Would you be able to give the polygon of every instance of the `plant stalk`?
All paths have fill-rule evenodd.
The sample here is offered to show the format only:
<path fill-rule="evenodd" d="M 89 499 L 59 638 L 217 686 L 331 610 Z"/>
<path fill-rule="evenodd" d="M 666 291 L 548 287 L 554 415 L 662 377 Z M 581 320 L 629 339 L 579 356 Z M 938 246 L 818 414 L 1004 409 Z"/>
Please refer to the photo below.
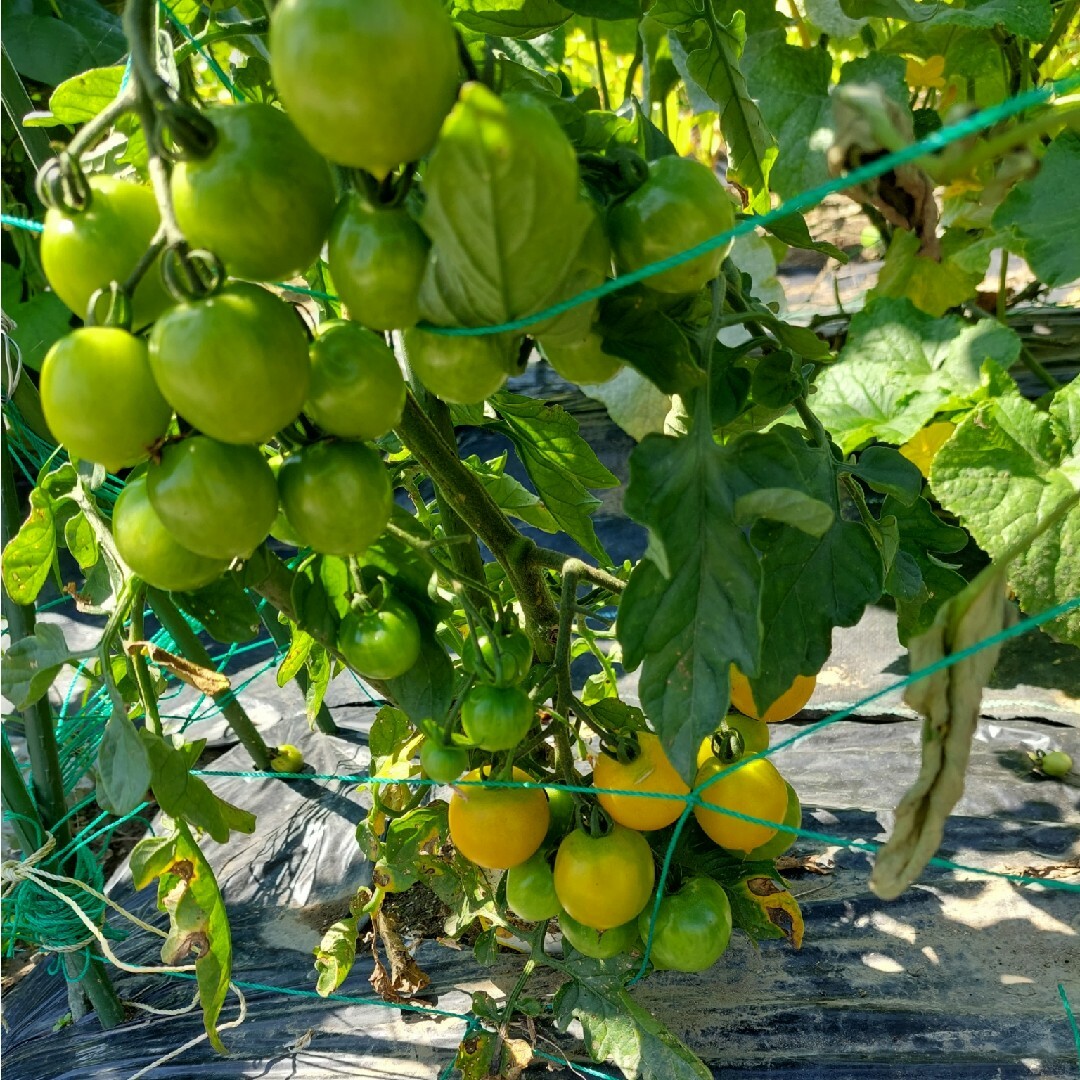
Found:
<path fill-rule="evenodd" d="M 290 644 L 290 638 L 286 629 L 271 612 L 260 610 L 260 618 L 278 649 L 287 649 Z M 337 734 L 338 728 L 324 700 L 320 705 L 314 720 L 315 729 L 326 734 Z M 306 669 L 302 667 L 295 676 L 295 680 L 301 691 L 306 696 L 311 682 Z"/>

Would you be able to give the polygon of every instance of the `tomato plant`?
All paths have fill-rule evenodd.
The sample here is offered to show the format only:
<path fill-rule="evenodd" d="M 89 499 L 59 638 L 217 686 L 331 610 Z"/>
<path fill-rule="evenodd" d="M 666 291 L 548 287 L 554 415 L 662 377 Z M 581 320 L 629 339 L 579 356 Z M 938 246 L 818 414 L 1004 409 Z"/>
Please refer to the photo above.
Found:
<path fill-rule="evenodd" d="M 9 50 L 34 111 L 28 125 L 5 125 L 5 343 L 22 362 L 3 372 L 8 433 L 51 434 L 75 461 L 41 459 L 23 528 L 5 522 L 4 584 L 16 607 L 33 604 L 67 550 L 82 580 L 63 583 L 83 610 L 106 620 L 91 672 L 111 701 L 94 773 L 101 811 L 125 816 L 151 791 L 174 824 L 131 859 L 136 885 L 158 878 L 174 937 L 186 933 L 198 890 L 199 989 L 213 1046 L 233 963 L 225 906 L 198 844 L 257 826 L 195 775 L 201 744 L 165 735 L 149 661 L 217 694 L 258 773 L 303 770 L 296 746 L 270 746 L 240 699 L 228 699 L 191 623 L 232 644 L 249 641 L 261 617 L 279 654 L 278 683 L 296 680 L 314 728 L 333 729 L 328 686 L 348 667 L 383 702 L 370 730 L 369 811 L 354 833 L 374 881 L 316 950 L 320 994 L 334 991 L 354 963 L 367 917 L 381 934 L 384 895 L 425 885 L 447 906 L 446 937 L 480 926 L 476 955 L 486 960 L 526 920 L 529 957 L 516 991 L 477 1019 L 505 1031 L 544 1006 L 520 992 L 538 967 L 564 982 L 548 1003 L 560 1028 L 580 1021 L 592 1049 L 633 1024 L 623 982 L 633 966 L 695 972 L 720 961 L 732 933 L 801 940 L 798 905 L 773 867 L 802 825 L 797 747 L 783 777 L 769 759 L 771 723 L 795 717 L 811 699 L 839 628 L 856 626 L 871 604 L 892 612 L 916 668 L 941 659 L 944 644 L 989 638 L 1005 587 L 1025 614 L 1045 613 L 1080 592 L 1069 553 L 1080 522 L 1075 462 L 1079 382 L 1014 314 L 1080 275 L 1069 187 L 1080 172 L 1075 99 L 1051 87 L 1080 57 L 1061 0 L 1015 5 L 843 3 L 843 18 L 820 3 L 703 9 L 689 0 L 661 4 L 308 0 L 170 6 L 171 46 L 152 0 L 129 0 L 122 28 L 110 5 L 85 0 L 102 41 L 41 8 L 18 26 L 48 24 L 61 46 Z M 829 191 L 874 228 L 882 270 L 860 303 L 809 324 L 789 311 L 778 266 L 790 250 L 832 268 L 849 257 L 810 209 Z M 905 815 L 875 867 L 874 889 L 893 896 L 913 880 L 949 807 L 947 798 Z M 4 666 L 25 710 L 68 663 L 83 663 L 44 628 L 13 644 Z M 705 1069 L 655 1017 L 636 1029 L 653 1049 L 617 1064 L 650 1080 Z M 957 710 L 989 672 L 957 663 L 963 693 L 908 692 L 933 730 L 966 731 Z M 600 523 L 599 508 L 629 517 L 642 540 L 630 560 Z M 142 643 L 144 599 L 181 654 L 167 658 Z M 628 461 L 593 437 L 600 412 L 625 431 Z M 1059 642 L 1080 645 L 1080 614 L 1072 608 L 1044 626 Z M 398 1001 L 416 993 L 397 958 L 379 991 Z M 1069 755 L 1054 750 L 1037 761 L 1046 776 L 1068 772 Z M 596 403 L 588 425 L 555 376 Z M 950 770 L 967 764 L 960 734 L 942 751 Z M 934 153 L 906 152 L 919 137 L 941 130 Z M 543 944 L 557 926 L 568 949 L 560 961 Z M 957 110 L 984 118 L 959 139 Z M 40 249 L 23 224 L 44 213 Z M 18 500 L 5 471 L 4 515 Z M 49 761 L 46 731 L 30 752 Z M 195 867 L 182 883 L 162 866 Z"/>

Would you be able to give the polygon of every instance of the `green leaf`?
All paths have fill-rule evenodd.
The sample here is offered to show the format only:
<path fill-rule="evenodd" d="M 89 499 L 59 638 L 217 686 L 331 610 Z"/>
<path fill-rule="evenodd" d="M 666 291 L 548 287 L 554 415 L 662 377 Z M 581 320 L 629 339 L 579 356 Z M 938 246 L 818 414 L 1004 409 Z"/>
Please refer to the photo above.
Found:
<path fill-rule="evenodd" d="M 396 759 L 407 744 L 415 737 L 416 733 L 407 714 L 400 709 L 385 704 L 378 711 L 369 731 L 368 743 L 371 755 L 371 769 L 373 773 L 378 773 L 388 764 Z"/>
<path fill-rule="evenodd" d="M 17 642 L 6 652 L 0 672 L 3 695 L 19 710 L 26 708 L 44 696 L 66 663 L 88 654 L 70 652 L 61 628 L 49 623 L 39 622 L 34 633 Z"/>
<path fill-rule="evenodd" d="M 850 467 L 850 471 L 875 491 L 894 497 L 905 506 L 911 506 L 922 492 L 923 478 L 919 468 L 897 451 L 886 446 L 870 446 L 860 454 L 856 463 Z"/>
<path fill-rule="evenodd" d="M 586 1050 L 595 1062 L 609 1061 L 623 1071 L 624 1075 L 642 1080 L 711 1080 L 712 1072 L 622 986 L 616 961 L 575 964 L 568 972 L 571 978 L 556 993 L 553 1003 L 555 1022 L 564 1032 L 575 1019 L 581 1024 Z"/>
<path fill-rule="evenodd" d="M 216 796 L 202 779 L 191 774 L 190 770 L 201 752 L 204 742 L 188 744 L 178 750 L 162 737 L 144 729 L 139 733 L 148 754 L 152 774 L 150 785 L 162 811 L 176 820 L 187 821 L 210 834 L 218 843 L 225 843 L 233 830 L 250 835 L 256 826 L 254 816 Z"/>
<path fill-rule="evenodd" d="M 673 36 L 672 56 L 685 80 L 700 87 L 718 108 L 721 128 L 731 158 L 730 175 L 750 193 L 752 207 L 760 211 L 768 210 L 770 174 L 777 156 L 777 145 L 747 84 L 739 62 L 746 40 L 746 15 L 737 10 L 726 23 L 713 0 L 657 0 L 649 10 L 649 17 L 669 29 Z"/>
<path fill-rule="evenodd" d="M 841 249 L 826 241 L 813 240 L 803 214 L 793 213 L 763 226 L 765 230 L 790 247 L 798 249 L 816 251 L 845 264 L 849 261 L 849 256 Z"/>
<path fill-rule="evenodd" d="M 119 94 L 123 78 L 123 66 L 103 68 L 93 68 L 63 82 L 50 96 L 49 108 L 57 122 L 71 126 L 80 125 L 92 119 L 105 109 Z"/>
<path fill-rule="evenodd" d="M 812 407 L 846 454 L 872 439 L 899 445 L 910 439 L 936 412 L 964 404 L 964 396 L 981 386 L 980 368 L 989 359 L 1007 369 L 1019 356 L 1020 340 L 1012 330 L 990 319 L 971 326 L 954 316 L 937 319 L 918 310 L 908 300 L 878 299 L 853 317 L 845 345 L 837 362 L 820 375 Z"/>
<path fill-rule="evenodd" d="M 561 528 L 585 550 L 604 565 L 611 565 L 610 559 L 596 536 L 591 516 L 601 502 L 586 489 L 616 487 L 619 481 L 601 464 L 592 448 L 578 433 L 578 422 L 559 406 L 549 406 L 529 398 L 502 392 L 492 397 L 492 405 L 502 421 L 494 426 L 510 438 L 543 503 Z"/>
<path fill-rule="evenodd" d="M 34 603 L 50 572 L 56 558 L 57 549 L 53 500 L 39 488 L 34 488 L 29 495 L 30 512 L 18 532 L 4 549 L 2 559 L 3 582 L 8 594 L 17 605 L 28 605 Z"/>
<path fill-rule="evenodd" d="M 246 591 L 233 574 L 227 574 L 215 582 L 194 592 L 172 594 L 174 599 L 180 608 L 197 620 L 211 637 L 224 644 L 252 642 L 260 633 L 261 625 L 258 613 Z"/>
<path fill-rule="evenodd" d="M 77 511 L 64 522 L 64 541 L 67 548 L 75 558 L 81 569 L 85 571 L 95 565 L 99 558 L 99 548 L 94 528 L 81 511 Z"/>
<path fill-rule="evenodd" d="M 314 640 L 311 635 L 300 629 L 294 624 L 290 623 L 291 639 L 289 648 L 276 673 L 276 682 L 279 687 L 283 687 L 295 677 L 303 667 L 314 644 Z"/>
<path fill-rule="evenodd" d="M 538 311 L 569 273 L 594 213 L 579 197 L 577 163 L 573 148 L 549 111 L 534 97 L 519 94 L 500 99 L 480 83 L 467 83 L 445 124 L 424 176 L 426 199 L 421 224 L 434 243 L 419 298 L 424 317 L 441 325 L 485 325 L 513 319 Z"/>
<path fill-rule="evenodd" d="M 604 351 L 627 361 L 665 394 L 686 394 L 704 382 L 705 374 L 695 362 L 686 336 L 674 321 L 660 310 L 643 294 L 628 294 L 605 297 L 599 305 L 598 331 L 602 334 Z"/>
<path fill-rule="evenodd" d="M 151 770 L 148 754 L 132 721 L 121 711 L 114 708 L 106 725 L 97 755 L 97 777 L 96 796 L 100 805 L 114 815 L 122 816 L 134 810 L 144 799 L 151 782 Z"/>
<path fill-rule="evenodd" d="M 749 679 L 755 701 L 764 710 L 790 686 L 797 675 L 816 675 L 830 654 L 834 627 L 856 625 L 868 604 L 877 600 L 883 588 L 884 567 L 873 538 L 862 523 L 846 521 L 841 516 L 836 483 L 835 461 L 827 451 L 810 445 L 798 430 L 780 424 L 767 433 L 743 435 L 733 446 L 734 464 L 750 489 L 786 485 L 832 508 L 832 523 L 819 537 L 788 525 L 761 521 L 752 528 L 751 541 L 761 554 L 761 662 L 752 669 L 738 665 Z"/>
<path fill-rule="evenodd" d="M 19 347 L 23 364 L 33 370 L 39 370 L 47 353 L 54 343 L 70 332 L 72 313 L 54 292 L 40 292 L 24 302 L 14 304 L 6 311 L 15 324 L 11 337 Z"/>
<path fill-rule="evenodd" d="M 348 586 L 348 570 L 343 561 L 332 556 L 313 556 L 297 567 L 290 596 L 297 615 L 297 623 L 305 631 L 319 637 L 336 639 L 341 617 L 348 608 L 351 591 Z M 344 579 L 340 571 L 344 566 Z"/>
<path fill-rule="evenodd" d="M 624 503 L 628 515 L 650 529 L 650 551 L 634 570 L 620 605 L 617 628 L 628 670 L 642 665 L 639 689 L 642 704 L 677 771 L 690 783 L 695 775 L 697 748 L 727 709 L 730 695 L 729 668 L 733 662 L 743 671 L 757 671 L 759 654 L 761 570 L 755 553 L 734 517 L 734 502 L 745 490 L 740 476 L 731 472 L 732 451 L 714 444 L 707 425 L 698 423 L 689 436 L 678 439 L 650 434 L 633 451 L 630 461 L 631 477 Z"/>
<path fill-rule="evenodd" d="M 324 934 L 315 951 L 315 966 L 318 976 L 316 991 L 323 998 L 336 990 L 348 975 L 355 961 L 358 929 L 356 918 L 348 918 L 332 924 Z"/>
<path fill-rule="evenodd" d="M 506 454 L 486 463 L 474 454 L 462 461 L 481 481 L 498 506 L 507 514 L 548 533 L 558 533 L 559 526 L 540 498 L 526 488 L 517 480 L 504 472 Z"/>
<path fill-rule="evenodd" d="M 305 690 L 305 698 L 306 714 L 309 725 L 313 728 L 333 675 L 333 663 L 327 650 L 318 644 L 313 644 L 307 655 L 305 662 L 308 675 L 308 685 Z"/>
<path fill-rule="evenodd" d="M 427 719 L 440 719 L 444 717 L 452 701 L 455 682 L 454 668 L 445 650 L 431 635 L 423 634 L 420 657 L 410 670 L 403 675 L 385 682 L 388 694 L 415 724 Z"/>
<path fill-rule="evenodd" d="M 471 31 L 510 38 L 533 38 L 547 33 L 562 25 L 571 15 L 571 11 L 554 0 L 454 0 L 451 10 L 454 20 Z"/>
<path fill-rule="evenodd" d="M 794 527 L 812 537 L 819 538 L 827 533 L 835 521 L 834 509 L 825 502 L 807 495 L 803 492 L 792 488 L 775 487 L 771 488 L 760 488 L 737 498 L 734 507 L 734 520 L 741 525 L 747 525 L 758 519 L 765 519 Z"/>
<path fill-rule="evenodd" d="M 176 836 L 146 836 L 136 844 L 131 853 L 129 863 L 133 886 L 138 892 L 167 871 L 175 856 L 176 844 Z"/>
<path fill-rule="evenodd" d="M 1012 34 L 1038 41 L 1044 40 L 1050 30 L 1052 13 L 1049 0 L 987 0 L 972 3 L 964 8 L 936 2 L 919 3 L 914 0 L 840 0 L 841 9 L 851 18 L 881 17 L 937 26 L 994 28 L 1000 26 Z"/>
<path fill-rule="evenodd" d="M 897 229 L 894 233 L 876 284 L 868 295 L 869 299 L 881 297 L 907 297 L 919 309 L 937 317 L 973 296 L 984 275 L 983 271 L 963 269 L 948 259 L 939 260 L 918 254 L 923 241 L 912 231 Z"/>
<path fill-rule="evenodd" d="M 593 17 L 603 20 L 640 19 L 642 12 L 642 5 L 641 0 L 568 0 L 566 6 L 574 13 L 582 16 Z"/>
<path fill-rule="evenodd" d="M 996 560 L 1014 557 L 1007 575 L 1024 611 L 1033 615 L 1080 593 L 1080 383 L 1076 380 L 1059 390 L 1048 412 L 1042 411 L 1015 392 L 983 403 L 966 417 L 935 458 L 931 471 L 931 487 L 943 507 L 959 518 L 982 549 Z M 1043 627 L 1052 637 L 1080 646 L 1080 611 L 1075 610 Z"/>
<path fill-rule="evenodd" d="M 1062 197 L 1062 193 L 1069 190 L 1080 170 L 1080 133 L 1067 131 L 1059 135 L 1047 149 L 1037 174 L 1013 188 L 994 215 L 993 224 L 997 229 L 1014 228 L 1018 243 L 1010 243 L 1010 249 L 1022 253 L 1040 280 L 1051 286 L 1062 285 L 1080 278 L 1080 200 Z"/>
<path fill-rule="evenodd" d="M 57 18 L 28 11 L 11 11 L 5 4 L 4 19 L 4 45 L 18 74 L 48 86 L 55 86 L 89 68 L 116 63 L 124 53 L 125 45 L 119 18 L 93 0 L 57 0 L 52 6 Z"/>

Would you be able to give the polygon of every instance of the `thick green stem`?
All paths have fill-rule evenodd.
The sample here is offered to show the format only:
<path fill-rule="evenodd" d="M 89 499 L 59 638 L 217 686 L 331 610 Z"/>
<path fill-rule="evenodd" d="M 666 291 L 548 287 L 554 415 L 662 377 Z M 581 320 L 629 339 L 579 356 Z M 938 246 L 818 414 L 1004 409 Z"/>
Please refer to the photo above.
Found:
<path fill-rule="evenodd" d="M 605 69 L 603 53 L 603 45 L 600 35 L 598 18 L 593 17 L 591 21 L 591 36 L 595 56 L 600 100 L 602 109 L 610 110 L 610 101 Z"/>
<path fill-rule="evenodd" d="M 129 658 L 143 704 L 147 724 L 155 734 L 162 735 L 162 729 L 157 700 L 148 666 L 144 654 L 140 651 L 134 650 L 130 653 Z M 143 605 L 145 597 L 145 590 L 139 589 L 135 595 L 129 630 L 129 640 L 131 643 L 145 641 L 144 614 Z"/>
<path fill-rule="evenodd" d="M 820 448 L 831 452 L 829 435 L 817 417 L 810 408 L 805 398 L 801 396 L 794 401 L 794 406 L 801 420 Z"/>
<path fill-rule="evenodd" d="M 1072 20 L 1080 10 L 1080 0 L 1067 0 L 1060 9 L 1047 38 L 1042 44 L 1032 59 L 1033 65 L 1037 70 L 1048 59 L 1054 48 L 1067 30 Z"/>
<path fill-rule="evenodd" d="M 264 625 L 278 648 L 287 649 L 290 643 L 289 633 L 272 612 L 260 611 L 260 616 Z M 326 734 L 337 734 L 337 726 L 325 702 L 321 702 L 314 720 L 316 729 Z M 295 680 L 305 697 L 311 682 L 306 669 L 302 667 L 295 676 Z"/>
<path fill-rule="evenodd" d="M 396 431 L 438 489 L 442 491 L 465 524 L 488 548 L 503 567 L 526 616 L 526 623 L 538 656 L 544 662 L 552 657 L 551 631 L 558 625 L 558 613 L 546 582 L 531 557 L 537 546 L 517 531 L 475 476 L 462 464 L 455 451 L 449 446 L 411 393 L 407 393 L 404 414 Z"/>
<path fill-rule="evenodd" d="M 175 604 L 168 595 L 156 589 L 147 589 L 147 598 L 151 608 L 163 627 L 172 638 L 181 655 L 197 665 L 208 668 L 213 668 L 213 661 L 200 640 Z M 213 696 L 229 724 L 251 756 L 253 763 L 258 771 L 269 771 L 271 754 L 264 741 L 244 709 L 229 689 Z"/>

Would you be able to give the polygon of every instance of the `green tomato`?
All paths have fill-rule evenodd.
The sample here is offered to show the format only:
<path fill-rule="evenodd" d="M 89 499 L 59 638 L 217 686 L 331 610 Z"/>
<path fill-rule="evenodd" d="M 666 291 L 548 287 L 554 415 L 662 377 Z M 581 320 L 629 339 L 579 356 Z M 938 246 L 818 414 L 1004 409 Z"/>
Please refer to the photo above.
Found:
<path fill-rule="evenodd" d="M 545 846 L 560 841 L 573 829 L 575 824 L 576 804 L 572 793 L 560 788 L 545 788 L 549 803 L 550 822 L 547 834 L 545 838 Z"/>
<path fill-rule="evenodd" d="M 623 367 L 623 361 L 603 351 L 601 335 L 593 331 L 579 341 L 569 345 L 553 345 L 545 341 L 540 341 L 541 351 L 553 368 L 566 380 L 581 385 L 593 385 L 603 383 L 613 377 Z"/>
<path fill-rule="evenodd" d="M 687 880 L 677 892 L 664 897 L 661 901 L 654 928 L 650 958 L 657 969 L 690 972 L 702 971 L 712 966 L 727 948 L 732 930 L 731 906 L 723 888 L 711 878 L 698 877 Z M 638 917 L 637 926 L 643 941 L 647 941 L 653 906 L 650 902 Z"/>
<path fill-rule="evenodd" d="M 797 838 L 797 834 L 777 829 L 777 834 L 763 844 L 744 855 L 740 852 L 732 852 L 733 855 L 741 856 L 746 861 L 771 861 L 782 855 L 790 849 Z M 788 797 L 787 809 L 783 819 L 783 824 L 793 828 L 800 828 L 802 824 L 802 810 L 800 801 L 793 787 L 785 781 L 787 787 Z"/>
<path fill-rule="evenodd" d="M 506 878 L 506 901 L 509 908 L 520 918 L 528 922 L 541 922 L 559 915 L 561 906 L 555 893 L 552 869 L 543 851 L 536 853 L 523 863 L 509 869 Z"/>
<path fill-rule="evenodd" d="M 147 250 L 161 223 L 155 196 L 149 187 L 105 175 L 89 177 L 90 203 L 83 211 L 70 214 L 54 207 L 46 212 L 40 248 L 42 267 L 50 285 L 63 302 L 80 318 L 85 318 L 92 293 L 114 281 L 122 283 L 128 277 Z M 155 261 L 136 287 L 133 299 L 132 326 L 139 328 L 153 321 L 172 303 L 161 279 L 159 259 Z"/>
<path fill-rule="evenodd" d="M 352 667 L 360 674 L 373 679 L 392 679 L 403 675 L 413 667 L 419 657 L 421 649 L 421 633 L 416 617 L 405 604 L 393 597 L 388 597 L 378 609 L 367 611 L 351 610 L 342 620 L 338 637 L 338 648 Z"/>
<path fill-rule="evenodd" d="M 1056 750 L 1044 754 L 1039 762 L 1039 766 L 1042 772 L 1049 777 L 1060 778 L 1070 772 L 1073 766 L 1073 761 L 1070 755 L 1064 751 Z"/>
<path fill-rule="evenodd" d="M 285 516 L 279 500 L 278 507 L 274 521 L 270 529 L 270 536 L 287 545 L 298 548 L 303 546 L 300 540 L 294 533 Z M 283 455 L 277 454 L 267 459 L 267 464 L 271 471 L 276 483 L 281 466 L 285 460 Z"/>
<path fill-rule="evenodd" d="M 234 283 L 206 299 L 178 304 L 155 323 L 149 341 L 151 368 L 161 392 L 178 413 L 203 433 L 224 442 L 238 444 L 265 442 L 297 418 L 306 399 L 310 378 L 307 337 L 297 312 L 266 289 L 247 283 Z"/>
<path fill-rule="evenodd" d="M 419 160 L 430 150 L 458 92 L 459 56 L 453 25 L 440 0 L 383 0 L 356 4 L 355 0 L 283 0 L 274 8 L 269 37 L 272 79 L 290 116 L 305 138 L 326 158 L 339 164 L 367 170 L 379 180 L 399 164 Z"/>
<path fill-rule="evenodd" d="M 712 170 L 698 161 L 666 155 L 650 164 L 648 178 L 643 185 L 608 213 L 608 233 L 614 249 L 616 264 L 621 273 L 631 272 L 684 251 L 732 228 L 734 224 L 734 210 L 732 202 Z M 722 263 L 730 248 L 730 242 L 688 262 L 647 279 L 646 283 L 651 289 L 674 294 L 694 293 L 718 275 Z"/>
<path fill-rule="evenodd" d="M 220 577 L 228 567 L 227 560 L 211 559 L 191 552 L 179 544 L 160 521 L 149 500 L 145 475 L 128 480 L 114 507 L 112 523 L 113 537 L 120 556 L 135 575 L 153 587 L 169 591 L 191 591 L 206 585 Z"/>
<path fill-rule="evenodd" d="M 347 307 L 349 317 L 375 330 L 407 329 L 415 325 L 420 317 L 418 298 L 431 244 L 423 230 L 404 208 L 374 206 L 358 193 L 350 193 L 341 203 L 334 218 L 328 241 L 328 264 L 337 293 Z"/>
<path fill-rule="evenodd" d="M 271 769 L 276 772 L 289 773 L 299 773 L 304 766 L 304 758 L 299 748 L 292 744 L 280 744 L 276 749 L 276 753 L 271 759 Z"/>
<path fill-rule="evenodd" d="M 266 537 L 278 513 L 278 492 L 273 472 L 256 447 L 234 446 L 201 435 L 168 444 L 162 452 L 159 462 L 151 464 L 147 471 L 147 485 L 150 501 L 163 524 L 184 547 L 206 557 L 230 559 L 250 554 Z"/>
<path fill-rule="evenodd" d="M 510 359 L 505 340 L 502 336 L 444 336 L 413 329 L 405 332 L 404 343 L 409 362 L 417 376 L 427 389 L 450 404 L 479 404 L 503 386 L 510 372 Z"/>
<path fill-rule="evenodd" d="M 310 349 L 311 365 L 311 383 L 304 411 L 325 433 L 345 438 L 375 440 L 386 434 L 400 422 L 405 400 L 405 383 L 393 353 L 381 336 L 345 320 L 332 320 L 319 326 Z"/>
<path fill-rule="evenodd" d="M 559 927 L 565 942 L 584 955 L 595 959 L 607 959 L 632 950 L 639 942 L 638 926 L 636 920 L 601 931 L 585 925 L 575 920 L 564 911 L 559 916 Z"/>
<path fill-rule="evenodd" d="M 285 459 L 278 473 L 279 496 L 288 524 L 303 545 L 319 553 L 344 556 L 361 554 L 382 533 L 389 519 L 393 504 L 393 493 L 388 474 L 377 452 L 361 443 L 349 442 L 322 442 L 307 446 Z"/>
<path fill-rule="evenodd" d="M 428 778 L 439 783 L 449 784 L 458 779 L 469 767 L 468 753 L 461 747 L 445 745 L 428 737 L 421 746 L 419 758 L 421 769 Z"/>
<path fill-rule="evenodd" d="M 468 636 L 465 640 L 462 660 L 466 670 L 501 687 L 516 685 L 523 680 L 531 668 L 533 659 L 533 649 L 531 641 L 523 631 L 513 630 L 509 633 L 497 633 L 494 640 L 486 633 L 479 634 L 476 639 Z"/>
<path fill-rule="evenodd" d="M 73 331 L 57 341 L 48 352 L 41 368 L 40 391 L 42 408 L 50 431 L 75 457 L 101 464 L 111 471 L 136 464 L 147 456 L 152 446 L 166 434 L 173 412 L 154 382 L 144 341 L 119 328 L 87 327 Z"/>
<path fill-rule="evenodd" d="M 278 279 L 308 268 L 318 256 L 334 213 L 334 182 L 326 162 L 307 144 L 284 112 L 267 104 L 246 103 L 208 107 L 207 114 L 218 134 L 212 153 L 203 158 L 181 159 L 173 168 L 170 185 L 175 215 L 190 246 L 208 249 L 219 256 L 232 276 L 265 280 Z"/>
<path fill-rule="evenodd" d="M 482 749 L 491 752 L 510 749 L 518 745 L 531 728 L 535 714 L 535 708 L 527 693 L 516 686 L 499 687 L 491 684 L 477 684 L 468 691 L 462 703 L 461 714 L 463 729 L 471 742 Z"/>

